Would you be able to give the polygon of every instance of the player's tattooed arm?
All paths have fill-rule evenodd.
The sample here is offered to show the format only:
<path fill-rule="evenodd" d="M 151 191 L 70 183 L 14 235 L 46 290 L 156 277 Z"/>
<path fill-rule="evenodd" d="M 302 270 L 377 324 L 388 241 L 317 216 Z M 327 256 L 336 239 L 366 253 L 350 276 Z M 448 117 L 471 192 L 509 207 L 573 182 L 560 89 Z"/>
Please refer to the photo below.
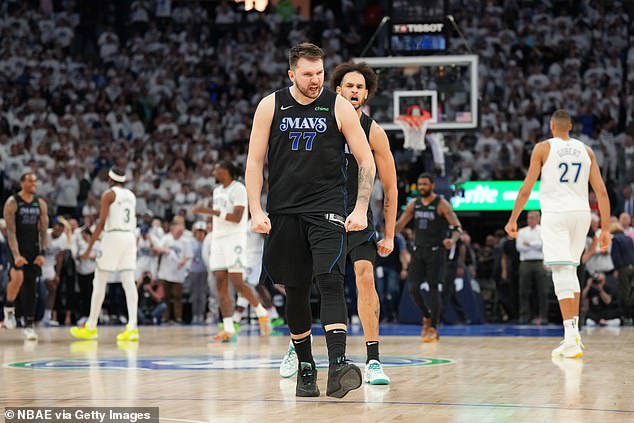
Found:
<path fill-rule="evenodd" d="M 384 195 L 385 236 L 384 238 L 393 239 L 395 233 L 394 229 L 396 220 L 398 201 L 397 179 L 394 159 L 390 149 L 389 140 L 384 130 L 374 121 L 370 130 L 370 145 L 373 151 L 376 164 L 377 171 L 383 187 Z"/>
<path fill-rule="evenodd" d="M 20 254 L 17 239 L 16 231 L 15 216 L 17 209 L 17 204 L 14 197 L 10 197 L 6 202 L 4 208 L 3 213 L 7 228 L 7 239 L 10 250 L 14 257 L 20 257 Z"/>
<path fill-rule="evenodd" d="M 357 204 L 361 203 L 360 205 L 367 209 L 370 200 L 375 174 L 375 170 L 374 165 L 367 165 L 363 166 L 360 166 L 358 174 L 358 187 Z"/>
<path fill-rule="evenodd" d="M 40 248 L 42 251 L 46 251 L 48 247 L 48 238 L 47 231 L 49 224 L 49 220 L 47 204 L 43 199 L 39 199 L 40 208 L 40 212 L 39 229 L 38 227 L 39 234 Z"/>

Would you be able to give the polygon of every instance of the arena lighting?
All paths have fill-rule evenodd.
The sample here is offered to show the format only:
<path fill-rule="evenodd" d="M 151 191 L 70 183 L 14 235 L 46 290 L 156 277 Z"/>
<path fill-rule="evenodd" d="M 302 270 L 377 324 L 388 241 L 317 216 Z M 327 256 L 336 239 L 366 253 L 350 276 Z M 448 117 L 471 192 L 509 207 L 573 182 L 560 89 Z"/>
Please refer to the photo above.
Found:
<path fill-rule="evenodd" d="M 245 2 L 245 11 L 249 11 L 253 9 L 254 7 L 257 11 L 262 12 L 264 12 L 268 4 L 268 0 L 235 0 L 236 4 L 237 3 Z"/>

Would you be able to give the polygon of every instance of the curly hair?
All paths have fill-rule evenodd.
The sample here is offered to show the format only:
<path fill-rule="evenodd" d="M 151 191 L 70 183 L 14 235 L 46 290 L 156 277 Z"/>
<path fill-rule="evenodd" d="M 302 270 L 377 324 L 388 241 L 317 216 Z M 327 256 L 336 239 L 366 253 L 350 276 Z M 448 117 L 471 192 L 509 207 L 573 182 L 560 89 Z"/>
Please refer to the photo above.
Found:
<path fill-rule="evenodd" d="M 331 81 L 331 88 L 334 90 L 340 86 L 346 74 L 353 72 L 359 73 L 364 77 L 366 88 L 368 92 L 368 99 L 374 95 L 378 87 L 378 77 L 375 71 L 365 62 L 359 63 L 346 63 L 338 65 L 335 69 Z"/>

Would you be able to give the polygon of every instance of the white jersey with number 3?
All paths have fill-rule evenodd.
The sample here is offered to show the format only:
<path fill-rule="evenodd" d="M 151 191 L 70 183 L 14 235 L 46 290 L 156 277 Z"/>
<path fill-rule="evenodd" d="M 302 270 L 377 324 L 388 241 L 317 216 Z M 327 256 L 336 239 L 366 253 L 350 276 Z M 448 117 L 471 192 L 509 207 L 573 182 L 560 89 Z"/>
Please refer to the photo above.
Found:
<path fill-rule="evenodd" d="M 552 138 L 547 140 L 550 146 L 550 151 L 548 157 L 541 170 L 540 195 L 541 212 L 554 213 L 577 211 L 589 211 L 588 188 L 591 160 L 586 147 L 581 141 L 572 138 L 565 140 L 558 138 Z"/>
<path fill-rule="evenodd" d="M 136 198 L 133 192 L 126 188 L 119 187 L 115 186 L 110 189 L 115 193 L 115 200 L 110 206 L 108 216 L 106 220 L 105 227 L 106 232 L 116 231 L 133 232 L 136 228 L 136 216 L 135 212 L 136 208 Z"/>

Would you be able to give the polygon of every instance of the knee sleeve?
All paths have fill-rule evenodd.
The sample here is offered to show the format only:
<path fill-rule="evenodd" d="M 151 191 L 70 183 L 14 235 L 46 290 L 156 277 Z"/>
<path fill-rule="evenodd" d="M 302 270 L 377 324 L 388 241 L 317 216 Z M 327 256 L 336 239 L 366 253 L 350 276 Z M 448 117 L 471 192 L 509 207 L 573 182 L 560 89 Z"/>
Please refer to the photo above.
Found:
<path fill-rule="evenodd" d="M 322 325 L 325 326 L 339 323 L 346 324 L 347 320 L 347 311 L 344 287 L 344 277 L 340 274 L 332 273 L 330 274 L 322 274 L 315 277 L 317 285 L 320 291 L 321 297 L 321 309 L 320 314 Z"/>
<path fill-rule="evenodd" d="M 310 303 L 310 285 L 303 287 L 286 287 L 286 318 L 291 334 L 294 334 L 298 335 L 310 331 L 312 323 L 312 315 Z"/>
<path fill-rule="evenodd" d="M 36 287 L 37 269 L 33 266 L 24 266 L 22 287 L 21 285 L 19 298 L 21 303 L 22 311 L 27 319 L 33 320 L 35 313 L 37 291 Z"/>
<path fill-rule="evenodd" d="M 580 293 L 580 284 L 574 266 L 566 265 L 554 265 L 552 268 L 552 277 L 554 286 L 554 290 L 558 300 L 569 299 L 573 299 L 575 293 Z"/>

